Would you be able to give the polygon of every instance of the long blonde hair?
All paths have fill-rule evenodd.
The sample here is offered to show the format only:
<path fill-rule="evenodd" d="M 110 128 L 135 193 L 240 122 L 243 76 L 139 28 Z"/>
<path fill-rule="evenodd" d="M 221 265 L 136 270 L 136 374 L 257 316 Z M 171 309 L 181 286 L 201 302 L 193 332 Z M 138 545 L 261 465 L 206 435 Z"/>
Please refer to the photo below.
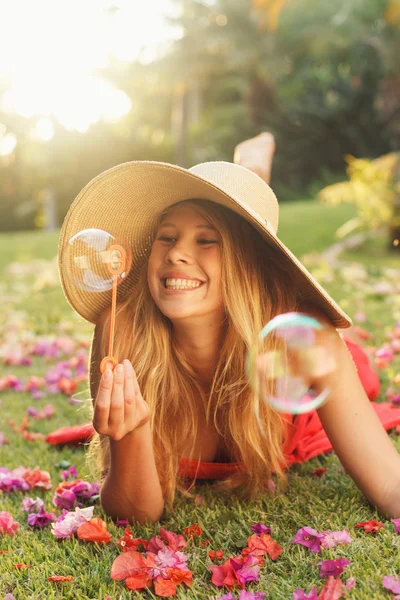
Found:
<path fill-rule="evenodd" d="M 220 489 L 240 488 L 250 499 L 266 489 L 267 484 L 273 472 L 285 483 L 284 467 L 285 462 L 282 447 L 284 433 L 281 416 L 253 392 L 246 376 L 246 356 L 258 333 L 271 318 L 280 313 L 296 310 L 296 296 L 290 274 L 282 265 L 279 253 L 267 245 L 255 229 L 237 214 L 222 206 L 206 200 L 192 200 L 184 202 L 193 206 L 201 216 L 214 225 L 221 237 L 222 289 L 225 312 L 225 335 L 215 371 L 210 394 L 206 394 L 198 382 L 192 367 L 188 364 L 175 341 L 171 321 L 161 313 L 152 298 L 147 282 L 147 264 L 143 269 L 136 293 L 118 304 L 114 348 L 114 356 L 130 359 L 135 369 L 142 394 L 149 405 L 151 414 L 151 427 L 156 463 L 165 498 L 171 506 L 177 490 L 185 494 L 185 486 L 178 472 L 179 460 L 184 450 L 183 439 L 197 440 L 199 403 L 204 405 L 208 422 L 212 422 L 228 447 L 232 460 L 243 462 L 244 468 L 231 478 L 217 484 Z M 89 460 L 96 463 L 104 475 L 109 468 L 110 460 L 109 438 L 96 434 L 90 445 Z M 106 356 L 108 337 L 104 326 L 100 341 L 100 356 Z M 90 360 L 90 378 L 97 377 L 99 366 Z M 167 211 L 160 216 L 160 221 L 167 215 Z M 182 431 L 191 433 L 182 437 Z"/>

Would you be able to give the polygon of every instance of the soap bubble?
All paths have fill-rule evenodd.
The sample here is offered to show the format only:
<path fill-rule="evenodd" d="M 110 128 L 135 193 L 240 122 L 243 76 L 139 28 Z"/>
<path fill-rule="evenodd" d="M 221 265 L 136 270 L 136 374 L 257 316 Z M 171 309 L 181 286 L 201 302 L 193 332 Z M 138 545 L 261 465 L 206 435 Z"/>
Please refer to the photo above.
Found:
<path fill-rule="evenodd" d="M 267 402 L 278 411 L 293 414 L 301 414 L 312 410 L 322 405 L 329 398 L 330 388 L 318 385 L 318 379 L 334 372 L 336 368 L 334 348 L 335 333 L 320 323 L 317 319 L 303 313 L 286 313 L 273 318 L 261 331 L 249 353 L 247 361 L 247 372 L 251 386 L 260 399 Z"/>
<path fill-rule="evenodd" d="M 88 292 L 104 292 L 112 289 L 115 278 L 118 285 L 122 283 L 128 275 L 132 262 L 132 257 L 130 248 L 124 241 L 116 238 L 104 230 L 91 228 L 83 230 L 71 237 L 66 244 L 62 268 L 67 278 L 78 288 Z"/>

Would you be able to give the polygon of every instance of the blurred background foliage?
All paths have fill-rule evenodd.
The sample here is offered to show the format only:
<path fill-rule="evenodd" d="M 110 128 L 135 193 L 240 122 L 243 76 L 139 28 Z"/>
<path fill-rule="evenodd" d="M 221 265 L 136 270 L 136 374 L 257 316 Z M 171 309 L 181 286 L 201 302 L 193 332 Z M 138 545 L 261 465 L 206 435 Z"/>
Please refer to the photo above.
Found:
<path fill-rule="evenodd" d="M 0 107 L 0 230 L 19 230 L 48 227 L 45 206 L 50 193 L 55 200 L 54 222 L 59 226 L 72 201 L 83 186 L 98 173 L 119 163 L 132 160 L 152 160 L 173 162 L 185 167 L 207 160 L 232 160 L 234 148 L 238 143 L 265 130 L 274 133 L 277 149 L 271 184 L 281 201 L 299 199 L 316 194 L 320 188 L 343 180 L 347 168 L 346 155 L 369 160 L 400 149 L 400 0 L 287 0 L 175 0 L 181 10 L 171 20 L 182 33 L 152 62 L 115 60 L 96 73 L 127 94 L 131 102 L 131 110 L 117 122 L 98 121 L 82 132 L 64 127 L 53 118 L 54 134 L 48 142 L 31 135 L 39 116 L 23 117 L 15 112 Z M 6 84 L 0 80 L 0 99 L 7 90 Z"/>

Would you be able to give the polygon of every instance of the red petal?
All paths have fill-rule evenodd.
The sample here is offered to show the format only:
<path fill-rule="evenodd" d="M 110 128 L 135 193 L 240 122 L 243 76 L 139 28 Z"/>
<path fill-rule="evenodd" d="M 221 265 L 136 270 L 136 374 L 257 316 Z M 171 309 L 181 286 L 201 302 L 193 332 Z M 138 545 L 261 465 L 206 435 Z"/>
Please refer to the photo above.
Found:
<path fill-rule="evenodd" d="M 276 560 L 280 555 L 283 551 L 283 548 L 268 534 L 262 532 L 261 536 L 254 534 L 248 538 L 248 548 L 243 549 L 242 553 L 246 555 L 246 554 L 251 553 L 255 556 L 260 556 L 268 554 L 272 560 Z"/>
<path fill-rule="evenodd" d="M 25 569 L 23 568 L 27 569 L 31 567 L 30 566 L 26 564 L 22 563 L 15 563 L 13 564 L 14 568 L 21 569 Z"/>
<path fill-rule="evenodd" d="M 146 572 L 147 567 L 146 560 L 140 552 L 132 551 L 120 554 L 114 561 L 111 571 L 111 578 L 115 580 L 121 580 L 126 578 L 139 576 Z"/>
<path fill-rule="evenodd" d="M 146 573 L 142 573 L 142 574 L 130 577 L 127 578 L 125 582 L 127 589 L 134 590 L 139 590 L 151 586 L 152 582 L 152 577 Z"/>
<path fill-rule="evenodd" d="M 233 587 L 237 582 L 234 569 L 231 564 L 229 557 L 222 565 L 212 565 L 209 567 L 213 574 L 211 580 L 213 584 L 219 587 L 222 586 Z"/>
<path fill-rule="evenodd" d="M 175 596 L 176 594 L 177 585 L 173 582 L 169 580 L 158 577 L 154 582 L 154 588 L 155 594 L 162 597 L 166 597 Z"/>
<path fill-rule="evenodd" d="M 193 575 L 191 570 L 185 569 L 167 568 L 166 571 L 167 571 L 168 579 L 177 584 L 177 585 L 181 583 L 185 583 L 189 586 L 191 586 L 193 582 Z"/>
<path fill-rule="evenodd" d="M 329 576 L 326 584 L 322 589 L 319 596 L 319 600 L 339 600 L 342 596 L 343 590 L 343 586 L 342 582 L 340 578 L 336 579 L 332 576 Z"/>
<path fill-rule="evenodd" d="M 204 533 L 202 529 L 199 525 L 195 524 L 194 524 L 184 529 L 184 534 L 187 538 L 191 538 L 195 537 L 200 536 Z"/>
<path fill-rule="evenodd" d="M 317 468 L 312 471 L 311 470 L 311 475 L 319 477 L 322 477 L 327 472 L 327 468 Z"/>
<path fill-rule="evenodd" d="M 107 531 L 107 525 L 101 518 L 95 518 L 90 521 L 87 521 L 78 527 L 77 532 L 78 537 L 84 541 L 90 541 L 100 543 L 106 543 L 110 542 L 112 538 L 111 534 Z"/>
<path fill-rule="evenodd" d="M 353 527 L 358 528 L 364 528 L 365 532 L 370 532 L 377 533 L 379 530 L 384 528 L 384 524 L 383 523 L 376 520 L 372 520 L 365 522 L 360 522 Z"/>
<path fill-rule="evenodd" d="M 278 544 L 276 540 L 272 539 L 270 535 L 263 532 L 260 537 L 266 548 L 266 552 L 272 560 L 276 560 L 283 552 L 283 547 Z"/>
<path fill-rule="evenodd" d="M 52 576 L 48 577 L 48 581 L 59 582 L 72 581 L 73 577 L 70 575 L 68 576 Z"/>

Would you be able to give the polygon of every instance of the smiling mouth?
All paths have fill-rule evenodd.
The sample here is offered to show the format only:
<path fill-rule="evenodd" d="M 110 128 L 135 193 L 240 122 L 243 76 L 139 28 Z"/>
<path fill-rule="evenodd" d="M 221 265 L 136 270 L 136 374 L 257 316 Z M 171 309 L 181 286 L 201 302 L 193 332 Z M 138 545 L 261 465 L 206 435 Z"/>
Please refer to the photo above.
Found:
<path fill-rule="evenodd" d="M 197 289 L 206 283 L 199 280 L 189 279 L 170 278 L 166 278 L 161 280 L 165 289 L 172 290 L 192 290 Z"/>

